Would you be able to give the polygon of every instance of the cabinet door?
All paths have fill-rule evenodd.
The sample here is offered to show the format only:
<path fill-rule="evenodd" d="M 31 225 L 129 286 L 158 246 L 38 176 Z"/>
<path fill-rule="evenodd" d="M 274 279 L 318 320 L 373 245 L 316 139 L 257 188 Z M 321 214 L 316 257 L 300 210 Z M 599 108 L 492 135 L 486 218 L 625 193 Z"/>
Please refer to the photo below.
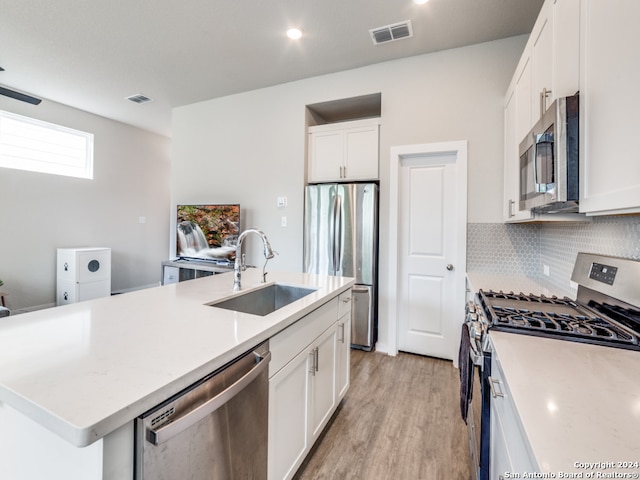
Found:
<path fill-rule="evenodd" d="M 505 123 L 504 160 L 504 193 L 503 220 L 506 222 L 516 222 L 531 219 L 531 214 L 529 210 L 520 211 L 519 206 L 520 173 L 519 144 L 516 138 L 516 124 L 517 106 L 516 91 L 514 86 L 507 93 L 505 104 L 504 118 Z"/>
<path fill-rule="evenodd" d="M 501 423 L 493 408 L 491 414 L 491 422 L 490 459 L 490 473 L 489 478 L 497 480 L 504 480 L 506 472 L 514 472 L 507 446 Z"/>
<path fill-rule="evenodd" d="M 521 60 L 516 73 L 515 93 L 516 99 L 516 125 L 515 129 L 516 135 L 516 145 L 519 145 L 520 143 L 530 131 L 533 124 L 532 119 L 532 72 L 530 52 L 526 50 Z"/>
<path fill-rule="evenodd" d="M 531 55 L 532 59 L 532 115 L 532 126 L 539 120 L 553 100 L 552 96 L 553 66 L 553 16 L 552 3 L 548 0 L 543 6 L 537 20 L 531 35 L 532 39 Z"/>
<path fill-rule="evenodd" d="M 353 128 L 345 130 L 345 169 L 343 173 L 344 180 L 377 180 L 379 175 L 378 171 L 379 151 L 378 125 L 359 128 Z"/>
<path fill-rule="evenodd" d="M 315 440 L 319 436 L 334 410 L 336 403 L 336 350 L 337 326 L 334 325 L 319 337 L 312 348 L 315 352 L 315 368 L 312 368 L 310 416 L 310 420 L 312 440 Z"/>
<path fill-rule="evenodd" d="M 571 96 L 579 91 L 580 53 L 580 0 L 555 0 L 553 7 L 554 50 L 553 63 L 553 98 Z"/>
<path fill-rule="evenodd" d="M 595 215 L 618 213 L 640 213 L 640 162 L 638 158 L 638 122 L 637 113 L 640 109 L 640 64 L 637 60 L 637 47 L 640 43 L 640 30 L 637 25 L 637 20 L 640 16 L 640 1 L 612 0 L 608 1 L 584 0 L 581 4 L 581 74 L 580 81 L 581 101 L 580 122 L 581 192 L 580 211 Z"/>
<path fill-rule="evenodd" d="M 311 361 L 308 348 L 299 354 L 269 380 L 269 405 L 268 476 L 269 480 L 277 480 L 290 479 L 302 462 L 308 450 L 310 435 L 307 429 L 307 423 L 310 386 L 309 382 Z"/>
<path fill-rule="evenodd" d="M 343 169 L 344 161 L 344 132 L 341 130 L 331 130 L 314 132 L 309 134 L 309 182 L 323 182 L 340 180 Z"/>
<path fill-rule="evenodd" d="M 338 398 L 337 401 L 341 400 L 345 395 L 349 387 L 350 379 L 350 365 L 351 321 L 351 313 L 349 312 L 338 321 L 337 328 L 337 355 L 336 370 L 337 368 L 336 379 L 337 385 L 336 389 Z"/>

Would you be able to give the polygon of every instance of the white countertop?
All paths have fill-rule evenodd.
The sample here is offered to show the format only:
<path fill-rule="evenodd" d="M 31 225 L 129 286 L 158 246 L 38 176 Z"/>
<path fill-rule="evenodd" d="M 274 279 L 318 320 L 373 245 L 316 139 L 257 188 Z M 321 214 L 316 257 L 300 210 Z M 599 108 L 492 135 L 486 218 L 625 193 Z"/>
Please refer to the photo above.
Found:
<path fill-rule="evenodd" d="M 0 407 L 6 403 L 76 446 L 86 446 L 109 433 L 278 332 L 351 286 L 355 280 L 349 278 L 273 272 L 269 274 L 268 281 L 317 288 L 315 292 L 269 315 L 262 317 L 210 307 L 206 303 L 232 295 L 233 272 L 5 318 L 0 323 Z M 243 292 L 260 287 L 261 269 L 249 269 L 243 273 Z"/>
<path fill-rule="evenodd" d="M 604 474 L 612 472 L 640 473 L 640 468 L 593 468 L 576 467 L 575 462 L 615 462 L 640 462 L 640 352 L 502 332 L 491 332 L 491 338 L 535 459 L 543 472 L 585 472 L 600 472 Z"/>

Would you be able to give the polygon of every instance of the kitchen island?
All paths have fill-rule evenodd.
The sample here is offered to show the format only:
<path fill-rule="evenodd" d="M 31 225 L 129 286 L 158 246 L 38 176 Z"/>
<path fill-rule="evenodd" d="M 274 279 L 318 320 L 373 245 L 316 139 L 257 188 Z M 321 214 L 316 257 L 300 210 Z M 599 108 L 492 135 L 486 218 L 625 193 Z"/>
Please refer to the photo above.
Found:
<path fill-rule="evenodd" d="M 133 449 L 133 419 L 265 340 L 271 337 L 350 288 L 354 279 L 294 273 L 270 273 L 268 281 L 311 288 L 317 291 L 266 316 L 256 316 L 208 306 L 212 302 L 232 296 L 233 273 L 228 273 L 6 318 L 0 325 L 0 464 L 7 478 L 38 478 L 38 472 L 46 472 L 46 478 L 112 479 L 129 477 L 122 475 L 130 466 Z M 250 269 L 243 273 L 243 292 L 262 287 L 259 269 Z"/>

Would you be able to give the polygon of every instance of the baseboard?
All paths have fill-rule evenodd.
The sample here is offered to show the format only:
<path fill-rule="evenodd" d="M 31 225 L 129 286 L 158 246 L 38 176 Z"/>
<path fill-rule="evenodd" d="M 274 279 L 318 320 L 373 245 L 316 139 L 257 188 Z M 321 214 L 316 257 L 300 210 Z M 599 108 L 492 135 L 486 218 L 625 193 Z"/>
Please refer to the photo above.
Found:
<path fill-rule="evenodd" d="M 117 295 L 145 289 L 157 287 L 161 285 L 160 281 L 157 283 L 144 285 L 115 291 L 112 291 L 111 295 Z"/>
<path fill-rule="evenodd" d="M 11 315 L 19 315 L 17 314 L 27 313 L 35 311 L 40 310 L 51 308 L 56 306 L 56 303 L 49 303 L 47 304 L 37 305 L 35 306 L 25 307 L 18 309 L 11 309 Z"/>

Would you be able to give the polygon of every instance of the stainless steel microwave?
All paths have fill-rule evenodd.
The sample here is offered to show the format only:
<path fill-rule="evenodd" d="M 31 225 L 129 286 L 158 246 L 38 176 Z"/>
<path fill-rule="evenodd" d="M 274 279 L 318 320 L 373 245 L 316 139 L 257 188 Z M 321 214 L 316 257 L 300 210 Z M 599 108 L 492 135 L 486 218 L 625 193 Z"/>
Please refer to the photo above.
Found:
<path fill-rule="evenodd" d="M 520 210 L 531 210 L 544 213 L 565 212 L 577 212 L 579 196 L 579 94 L 556 99 L 521 143 L 519 148 L 520 162 Z"/>

